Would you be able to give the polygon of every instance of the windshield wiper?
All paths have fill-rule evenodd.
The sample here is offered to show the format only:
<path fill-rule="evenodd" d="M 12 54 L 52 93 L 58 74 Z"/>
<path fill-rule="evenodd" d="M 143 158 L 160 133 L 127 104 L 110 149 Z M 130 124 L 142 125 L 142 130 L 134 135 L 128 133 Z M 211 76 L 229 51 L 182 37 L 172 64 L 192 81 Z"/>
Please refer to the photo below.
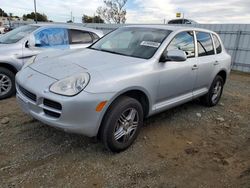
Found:
<path fill-rule="evenodd" d="M 117 52 L 104 49 L 93 48 L 91 47 L 86 47 L 93 50 L 94 50 L 106 52 L 114 54 L 123 55 L 127 55 L 122 53 Z"/>
<path fill-rule="evenodd" d="M 127 55 L 125 54 L 113 51 L 102 49 L 97 49 L 100 51 L 106 52 L 114 54 L 123 55 Z"/>

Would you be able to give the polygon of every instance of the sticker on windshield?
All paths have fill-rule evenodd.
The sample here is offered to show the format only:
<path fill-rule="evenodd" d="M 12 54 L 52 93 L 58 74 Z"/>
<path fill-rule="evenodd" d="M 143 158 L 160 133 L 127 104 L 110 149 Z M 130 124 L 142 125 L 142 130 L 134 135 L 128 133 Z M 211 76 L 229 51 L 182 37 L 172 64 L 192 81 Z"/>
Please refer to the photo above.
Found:
<path fill-rule="evenodd" d="M 151 41 L 142 41 L 140 45 L 145 46 L 147 46 L 157 48 L 160 46 L 160 43 L 155 42 Z"/>

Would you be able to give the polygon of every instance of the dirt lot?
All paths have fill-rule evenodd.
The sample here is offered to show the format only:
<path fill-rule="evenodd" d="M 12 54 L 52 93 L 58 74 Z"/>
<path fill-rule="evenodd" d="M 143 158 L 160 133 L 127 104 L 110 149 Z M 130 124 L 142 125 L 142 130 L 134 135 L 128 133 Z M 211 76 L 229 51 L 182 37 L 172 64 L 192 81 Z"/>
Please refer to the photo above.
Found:
<path fill-rule="evenodd" d="M 201 106 L 197 100 L 152 117 L 145 121 L 145 125 L 135 144 L 126 151 L 118 154 L 113 154 L 105 150 L 102 144 L 93 139 L 77 135 L 69 134 L 51 128 L 27 116 L 19 110 L 14 97 L 0 102 L 0 121 L 5 117 L 9 117 L 9 123 L 0 125 L 0 187 L 35 187 L 39 186 L 50 187 L 148 187 L 250 187 L 250 75 L 233 73 L 226 85 L 224 94 L 219 105 L 212 108 Z"/>

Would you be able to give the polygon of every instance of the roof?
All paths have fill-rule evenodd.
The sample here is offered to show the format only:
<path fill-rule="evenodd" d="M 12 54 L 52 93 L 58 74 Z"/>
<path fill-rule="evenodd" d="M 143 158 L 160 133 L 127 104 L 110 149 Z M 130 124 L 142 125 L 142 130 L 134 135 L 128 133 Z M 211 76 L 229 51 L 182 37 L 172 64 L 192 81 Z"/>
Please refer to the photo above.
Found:
<path fill-rule="evenodd" d="M 178 25 L 177 26 L 169 25 L 159 25 L 151 24 L 149 25 L 135 25 L 123 26 L 126 27 L 134 27 L 149 28 L 163 29 L 167 30 L 176 31 L 193 30 L 198 31 L 209 32 L 214 33 L 213 31 L 201 28 L 187 26 L 185 25 L 180 25 L 182 26 Z"/>
<path fill-rule="evenodd" d="M 82 24 L 76 24 L 64 23 L 66 24 L 62 23 L 58 23 L 48 22 L 49 23 L 44 23 L 30 24 L 30 25 L 42 27 L 60 27 L 72 29 L 84 30 L 86 31 L 93 32 L 99 35 L 103 35 L 103 32 L 101 30 L 91 29 L 93 28 L 84 27 L 84 25 Z"/>

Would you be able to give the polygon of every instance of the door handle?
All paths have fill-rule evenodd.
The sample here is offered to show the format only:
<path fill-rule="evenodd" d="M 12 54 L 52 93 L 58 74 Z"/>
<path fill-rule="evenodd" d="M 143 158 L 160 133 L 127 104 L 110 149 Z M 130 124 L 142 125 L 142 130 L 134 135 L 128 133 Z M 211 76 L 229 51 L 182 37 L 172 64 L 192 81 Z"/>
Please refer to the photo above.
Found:
<path fill-rule="evenodd" d="M 195 65 L 193 65 L 192 70 L 194 70 L 198 69 L 198 67 L 195 63 Z"/>
<path fill-rule="evenodd" d="M 214 65 L 219 65 L 219 62 L 216 60 L 214 63 Z"/>

